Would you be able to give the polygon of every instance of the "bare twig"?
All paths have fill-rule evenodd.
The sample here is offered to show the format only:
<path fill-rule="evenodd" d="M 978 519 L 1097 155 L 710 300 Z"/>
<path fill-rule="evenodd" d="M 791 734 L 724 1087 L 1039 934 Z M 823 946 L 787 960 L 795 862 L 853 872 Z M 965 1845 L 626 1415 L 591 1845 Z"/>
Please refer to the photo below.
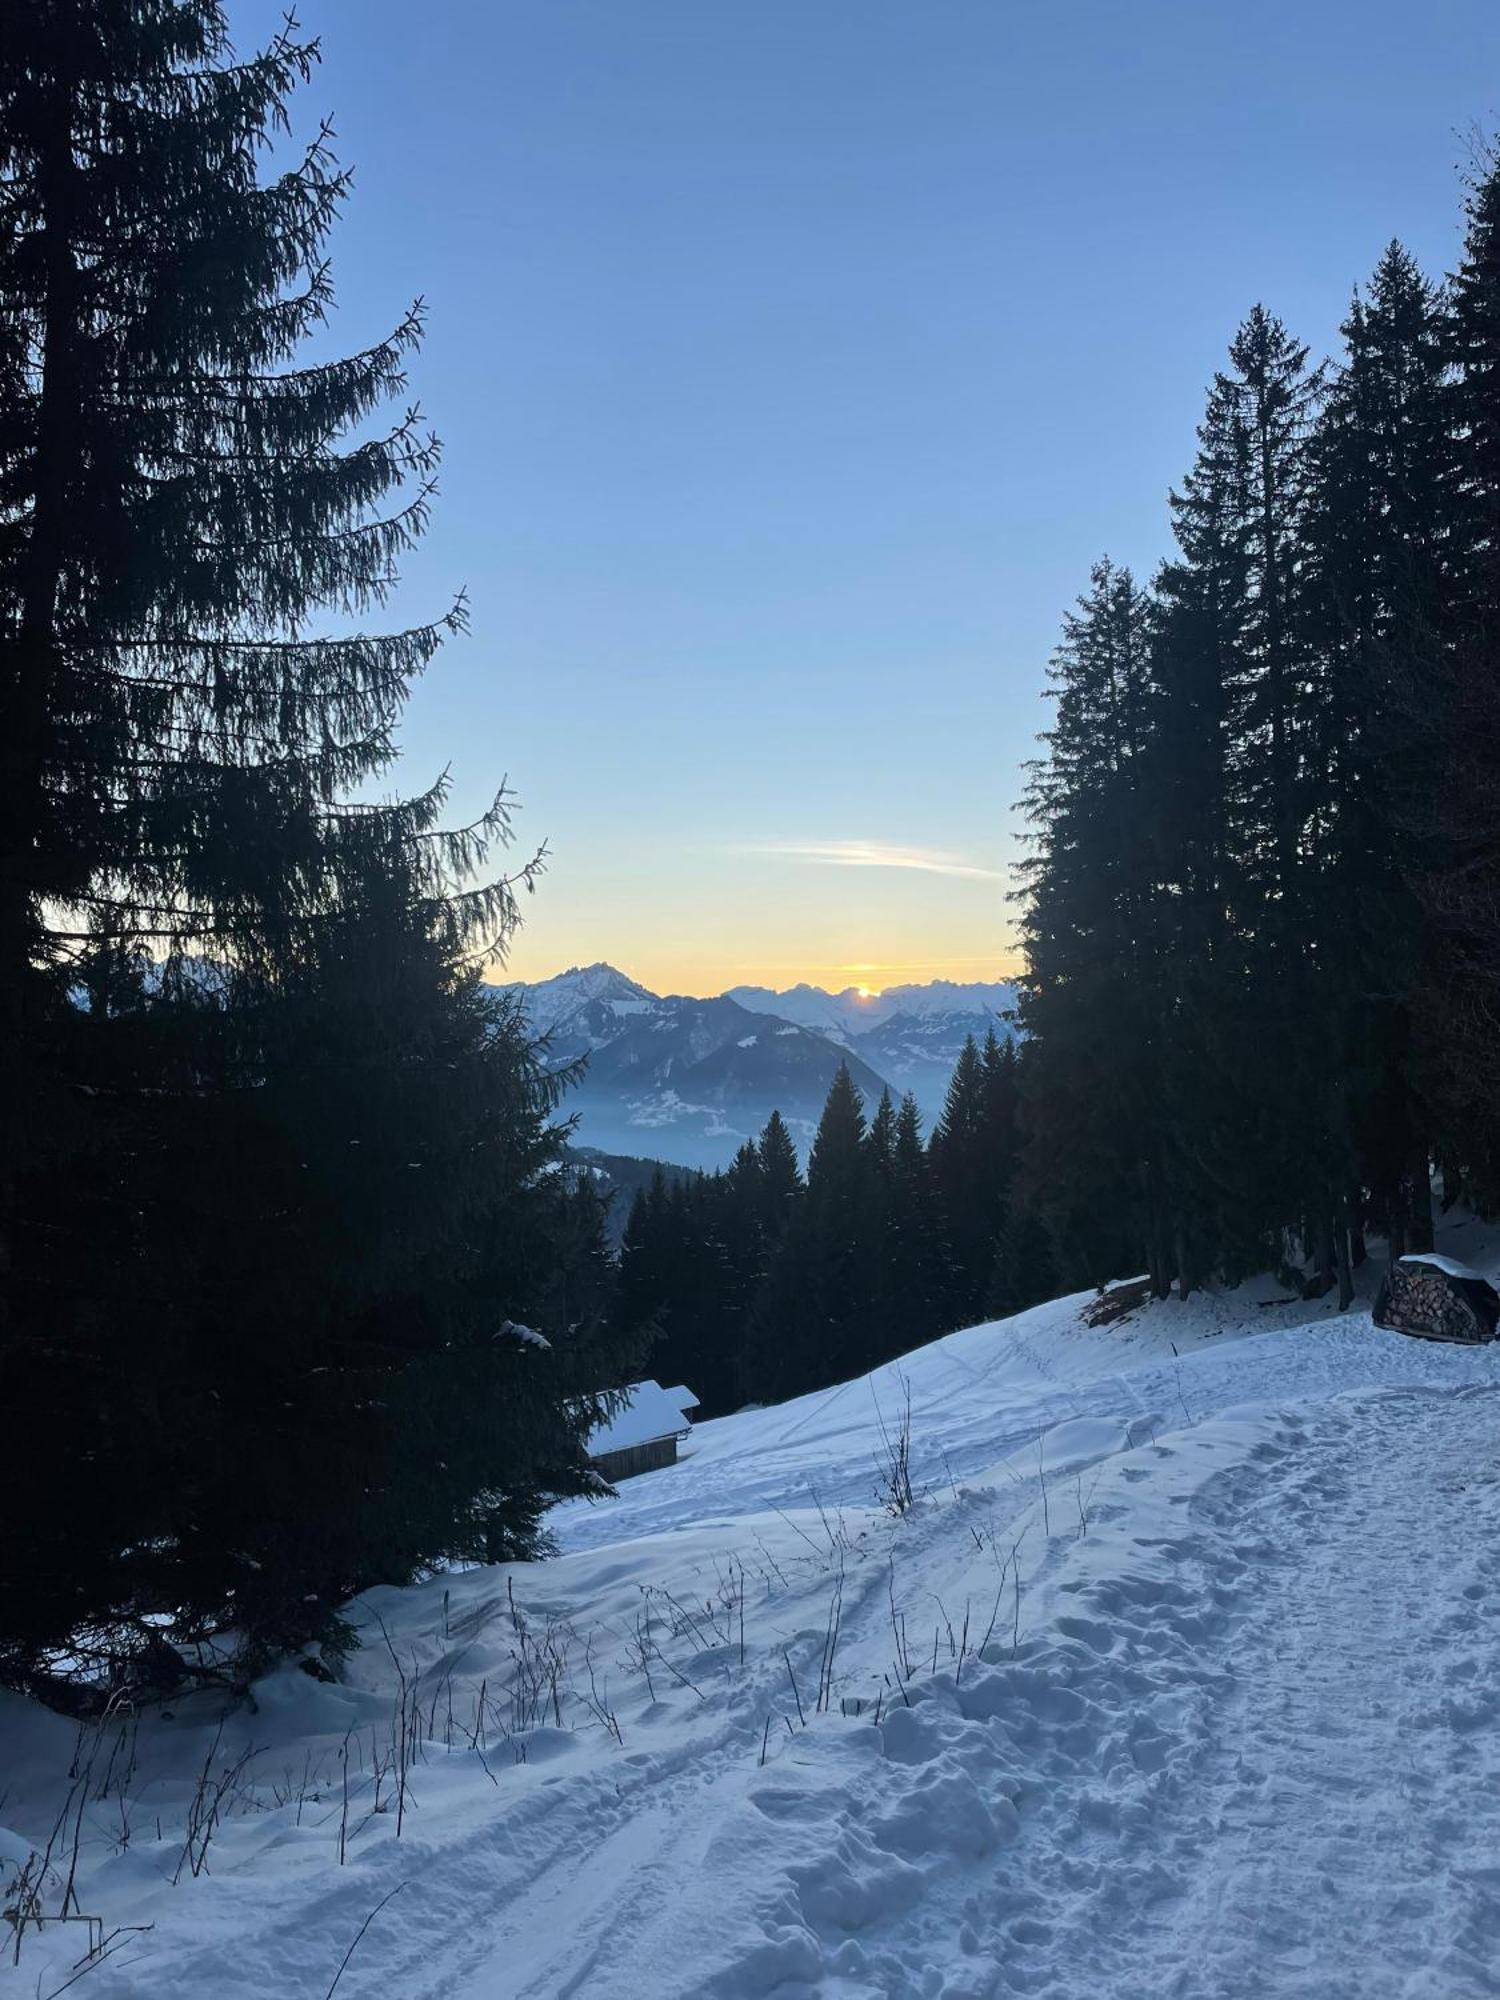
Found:
<path fill-rule="evenodd" d="M 325 2000 L 331 2000 L 336 1988 L 356 1949 L 374 1919 L 394 1898 L 406 1886 L 404 1882 L 396 1885 L 366 1916 L 343 1958 L 325 1995 Z"/>

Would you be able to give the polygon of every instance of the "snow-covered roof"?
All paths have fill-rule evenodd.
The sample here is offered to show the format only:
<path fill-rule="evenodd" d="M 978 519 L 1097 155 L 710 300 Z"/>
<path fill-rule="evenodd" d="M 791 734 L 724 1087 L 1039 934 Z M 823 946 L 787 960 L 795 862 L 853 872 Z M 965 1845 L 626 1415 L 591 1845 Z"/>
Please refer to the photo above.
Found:
<path fill-rule="evenodd" d="M 1432 1267 L 1455 1279 L 1488 1283 L 1482 1273 L 1455 1260 L 1434 1252 L 1408 1254 L 1398 1260 L 1403 1264 L 1418 1264 Z"/>
<path fill-rule="evenodd" d="M 588 1436 L 585 1449 L 590 1457 L 598 1457 L 684 1433 L 691 1427 L 684 1410 L 697 1406 L 697 1399 L 681 1386 L 668 1392 L 652 1379 L 632 1385 L 625 1391 L 626 1400 L 611 1420 L 596 1427 Z"/>

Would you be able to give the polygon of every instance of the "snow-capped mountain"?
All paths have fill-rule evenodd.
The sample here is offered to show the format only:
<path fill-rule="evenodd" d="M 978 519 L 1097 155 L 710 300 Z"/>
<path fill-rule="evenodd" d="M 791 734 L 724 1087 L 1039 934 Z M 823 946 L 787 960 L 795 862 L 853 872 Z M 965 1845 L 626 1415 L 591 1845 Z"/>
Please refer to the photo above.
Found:
<path fill-rule="evenodd" d="M 1013 1017 L 1018 995 L 1011 983 L 934 981 L 924 986 L 908 985 L 887 989 L 879 998 L 888 1012 L 853 1044 L 898 1089 L 913 1092 L 929 1117 L 936 1117 L 963 1044 L 971 1036 L 981 1044 L 991 1031 L 1001 1040 L 1013 1039 L 1018 1031 Z"/>
<path fill-rule="evenodd" d="M 564 1041 L 580 1045 L 570 1049 L 570 1055 L 603 1046 L 619 1032 L 622 1024 L 659 1004 L 655 994 L 603 962 L 584 968 L 574 968 L 541 982 L 514 985 L 506 989 L 522 997 L 527 1017 L 534 1030 L 560 1046 Z"/>
<path fill-rule="evenodd" d="M 836 1068 L 846 1060 L 858 1088 L 872 1103 L 887 1084 L 862 1056 L 797 1022 L 749 1010 L 730 997 L 658 996 L 606 964 L 572 970 L 532 986 L 512 986 L 536 1032 L 546 1037 L 545 1060 L 555 1068 L 587 1057 L 580 1081 L 568 1095 L 565 1110 L 577 1116 L 579 1143 L 620 1154 L 646 1155 L 690 1166 L 710 1168 L 727 1164 L 743 1141 L 758 1134 L 773 1109 L 779 1110 L 804 1152 L 810 1143 Z"/>
<path fill-rule="evenodd" d="M 929 1121 L 938 1117 L 959 1053 L 970 1036 L 981 1044 L 992 1030 L 1001 1041 L 1015 1037 L 1016 1027 L 999 1010 L 976 1009 L 898 1011 L 850 1042 L 849 1048 L 887 1079 L 895 1093 L 912 1092 Z"/>
<path fill-rule="evenodd" d="M 924 984 L 905 984 L 888 987 L 876 995 L 854 985 L 833 993 L 804 982 L 784 990 L 749 985 L 730 988 L 727 995 L 752 1011 L 775 1014 L 852 1044 L 898 1016 L 962 1018 L 985 1023 L 981 1033 L 1016 1005 L 1015 986 L 1005 982 L 961 983 L 938 979 Z"/>
<path fill-rule="evenodd" d="M 911 1090 L 929 1121 L 938 1115 L 953 1067 L 968 1036 L 980 1041 L 992 1030 L 1003 1039 L 1015 1034 L 1009 1016 L 1017 1003 L 1015 986 L 1002 982 L 961 983 L 940 980 L 920 985 L 906 983 L 873 995 L 853 986 L 833 994 L 804 983 L 782 992 L 751 986 L 733 988 L 728 995 L 743 1006 L 802 1022 L 859 1057 L 899 1094 Z"/>
<path fill-rule="evenodd" d="M 767 1014 L 801 1025 L 845 1045 L 876 1020 L 879 1000 L 852 986 L 835 994 L 803 982 L 780 992 L 764 986 L 744 985 L 728 989 L 726 996 L 752 1012 Z"/>
<path fill-rule="evenodd" d="M 567 1109 L 579 1118 L 579 1142 L 621 1154 L 645 1154 L 691 1166 L 718 1167 L 778 1109 L 805 1153 L 840 1059 L 871 1105 L 888 1086 L 896 1096 L 912 1090 L 929 1121 L 936 1117 L 964 1039 L 1014 1032 L 1003 1016 L 1014 1004 L 1014 988 L 998 983 L 907 985 L 872 996 L 852 987 L 835 994 L 803 983 L 780 993 L 745 985 L 713 998 L 657 995 L 608 964 L 599 963 L 512 988 L 536 1032 L 546 1038 L 546 1061 L 555 1068 L 587 1057 L 580 1084 L 569 1094 Z"/>
<path fill-rule="evenodd" d="M 958 1015 L 995 1017 L 1013 1010 L 1017 999 L 1016 987 L 1011 982 L 959 982 L 936 980 L 922 984 L 903 984 L 885 988 L 873 1003 L 882 1010 L 877 1025 L 902 1014 L 927 1018 Z"/>

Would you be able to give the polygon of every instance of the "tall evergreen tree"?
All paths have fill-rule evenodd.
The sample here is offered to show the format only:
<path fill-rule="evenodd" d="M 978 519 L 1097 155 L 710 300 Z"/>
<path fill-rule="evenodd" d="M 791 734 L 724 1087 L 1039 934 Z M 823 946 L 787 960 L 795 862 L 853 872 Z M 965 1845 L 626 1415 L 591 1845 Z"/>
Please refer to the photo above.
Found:
<path fill-rule="evenodd" d="M 720 1182 L 717 1223 L 725 1261 L 725 1335 L 721 1344 L 724 1360 L 719 1391 L 725 1408 L 736 1408 L 754 1394 L 753 1339 L 754 1313 L 773 1256 L 773 1239 L 769 1222 L 765 1171 L 756 1144 L 746 1140 Z"/>
<path fill-rule="evenodd" d="M 662 1282 L 656 1269 L 659 1236 L 655 1225 L 666 1204 L 665 1172 L 659 1164 L 654 1170 L 651 1181 L 635 1190 L 621 1239 L 618 1281 L 616 1291 L 616 1311 L 623 1323 L 644 1326 L 652 1322 L 661 1298 Z"/>
<path fill-rule="evenodd" d="M 1036 848 L 1026 865 L 1023 1104 L 1028 1143 L 991 1297 L 1010 1306 L 1051 1277 L 1043 1250 L 1059 1255 L 1063 1283 L 1118 1267 L 1116 1245 L 1080 1247 L 1091 1215 L 1112 1208 L 1161 1289 L 1278 1265 L 1284 1278 L 1350 1301 L 1368 1224 L 1386 1234 L 1393 1254 L 1431 1247 L 1430 1164 L 1441 1164 L 1445 1193 L 1493 1203 L 1500 1188 L 1500 788 L 1491 751 L 1500 723 L 1500 161 L 1488 153 L 1471 179 L 1463 263 L 1445 294 L 1393 243 L 1348 313 L 1343 360 L 1327 380 L 1276 319 L 1258 307 L 1240 328 L 1211 390 L 1194 466 L 1172 499 L 1178 554 L 1162 568 L 1150 604 L 1105 566 L 1067 628 L 1056 666 L 1058 717 L 1025 799 Z"/>
<path fill-rule="evenodd" d="M 1319 1079 L 1328 1058 L 1314 986 L 1320 969 L 1304 948 L 1309 905 L 1300 837 L 1309 807 L 1318 684 L 1307 607 L 1305 547 L 1310 490 L 1309 440 L 1322 380 L 1278 319 L 1257 306 L 1240 328 L 1211 390 L 1194 468 L 1171 499 L 1180 554 L 1158 579 L 1163 608 L 1156 664 L 1162 699 L 1156 736 L 1161 845 L 1174 914 L 1173 1018 L 1166 1095 L 1178 1146 L 1171 1173 L 1178 1273 L 1186 1285 L 1216 1266 L 1232 1273 L 1257 1268 L 1273 1251 L 1289 1191 L 1302 1188 L 1331 1206 L 1342 1184 Z"/>
<path fill-rule="evenodd" d="M 878 1222 L 863 1103 L 845 1062 L 839 1063 L 809 1155 L 806 1199 L 802 1210 L 805 1223 L 809 1313 L 806 1325 L 818 1358 L 818 1368 L 835 1380 L 859 1370 L 872 1344 L 870 1321 L 874 1292 L 876 1239 Z"/>
<path fill-rule="evenodd" d="M 888 1087 L 883 1092 L 874 1117 L 870 1122 L 866 1142 L 871 1168 L 881 1186 L 889 1186 L 894 1177 L 897 1115 Z"/>
<path fill-rule="evenodd" d="M 897 1174 L 898 1116 L 888 1088 L 883 1090 L 865 1139 L 868 1173 L 869 1232 L 875 1268 L 865 1345 L 872 1362 L 895 1355 L 919 1341 L 926 1328 L 912 1323 L 903 1298 L 902 1265 L 907 1245 L 900 1206 L 901 1192 Z"/>
<path fill-rule="evenodd" d="M 1050 669 L 1057 709 L 1023 802 L 1032 832 L 1032 852 L 1023 867 L 1027 975 L 1022 985 L 1028 1132 L 1028 1183 L 1065 1247 L 1069 1282 L 1088 1285 L 1119 1269 L 1122 1238 L 1144 1247 L 1161 1289 L 1172 1261 L 1166 1223 L 1166 1147 L 1162 1125 L 1164 995 L 1160 839 L 1154 789 L 1160 708 L 1154 675 L 1152 607 L 1128 571 L 1101 561 L 1065 627 Z"/>
<path fill-rule="evenodd" d="M 443 833 L 444 783 L 413 799 L 352 804 L 387 768 L 406 690 L 464 611 L 385 636 L 366 632 L 427 518 L 439 448 L 402 397 L 421 307 L 356 355 L 309 362 L 300 351 L 332 303 L 324 243 L 349 186 L 322 132 L 287 169 L 263 179 L 264 145 L 317 56 L 289 25 L 261 56 L 235 60 L 216 0 L 45 0 L 8 23 L 0 47 L 0 1134 L 0 1334 L 8 1383 L 31 1411 L 27 1435 L 0 1472 L 0 1509 L 18 1519 L 44 1484 L 61 1496 L 23 1574 L 0 1593 L 6 1667 L 23 1672 L 86 1626 L 126 1649 L 234 1621 L 254 1644 L 290 1643 L 325 1629 L 340 1594 L 448 1553 L 535 1547 L 544 1493 L 578 1488 L 590 1346 L 496 1337 L 546 1295 L 532 1256 L 558 1217 L 546 1116 L 554 1096 L 515 1028 L 490 1019 L 473 967 L 515 920 L 513 883 L 479 873 L 508 830 L 503 799 L 463 833 Z"/>
<path fill-rule="evenodd" d="M 1026 1172 L 1032 1198 L 1053 1221 L 1071 1283 L 1097 1282 L 1119 1270 L 1125 1242 L 1143 1248 L 1161 1290 L 1170 1268 L 1161 1101 L 1166 983 L 1162 961 L 1164 921 L 1153 788 L 1160 708 L 1154 676 L 1152 607 L 1129 573 L 1104 560 L 1069 618 L 1050 668 L 1056 712 L 1024 801 L 1033 848 L 1022 870 L 1027 977 L 1022 984 L 1022 1020 L 1028 1032 L 1024 1069 L 1029 1139 Z"/>
<path fill-rule="evenodd" d="M 768 1237 L 775 1243 L 784 1235 L 797 1200 L 805 1189 L 795 1145 L 779 1112 L 773 1109 L 757 1143 L 757 1154 L 760 1166 L 760 1192 Z"/>
<path fill-rule="evenodd" d="M 839 1063 L 810 1152 L 805 1194 L 799 1199 L 757 1313 L 774 1393 L 792 1392 L 857 1373 L 872 1343 L 871 1315 L 877 1269 L 876 1244 L 878 1216 L 862 1100 L 845 1063 Z"/>
<path fill-rule="evenodd" d="M 987 1086 L 984 1064 L 977 1042 L 969 1036 L 960 1052 L 930 1144 L 934 1176 L 944 1214 L 953 1266 L 951 1308 L 956 1323 L 975 1323 L 982 1315 L 984 1289 L 1000 1219 L 993 1199 L 994 1191 L 986 1163 Z"/>
<path fill-rule="evenodd" d="M 1337 1222 L 1336 1251 L 1346 1299 L 1366 1220 L 1388 1233 L 1397 1250 L 1432 1246 L 1427 1163 L 1433 1136 L 1425 1076 L 1425 1009 L 1415 997 L 1430 974 L 1428 934 L 1414 890 L 1424 860 L 1418 828 L 1440 775 L 1429 682 L 1431 661 L 1444 643 L 1447 549 L 1454 497 L 1454 454 L 1450 427 L 1445 300 L 1399 244 L 1392 243 L 1344 323 L 1345 355 L 1333 378 L 1314 442 L 1315 497 L 1310 527 L 1310 563 L 1325 693 L 1307 845 L 1317 876 L 1313 925 L 1334 1020 L 1329 1082 L 1350 1163 L 1349 1187 Z"/>
<path fill-rule="evenodd" d="M 953 1274 L 944 1218 L 934 1179 L 931 1160 L 923 1140 L 920 1111 L 913 1094 L 904 1095 L 896 1119 L 892 1162 L 890 1239 L 887 1255 L 887 1279 L 894 1336 L 892 1352 L 901 1352 L 949 1329 Z"/>
<path fill-rule="evenodd" d="M 1477 161 L 1467 189 L 1464 252 L 1452 284 L 1451 357 L 1455 374 L 1449 404 L 1459 467 L 1454 489 L 1449 622 L 1441 645 L 1429 646 L 1418 686 L 1426 690 L 1434 722 L 1438 775 L 1418 828 L 1425 850 L 1417 888 L 1434 934 L 1434 975 L 1426 990 L 1439 1058 L 1434 1085 L 1445 1165 L 1461 1168 L 1472 1192 L 1492 1202 L 1500 1195 L 1500 793 L 1492 750 L 1500 720 L 1500 373 L 1500 155 L 1492 146 Z"/>

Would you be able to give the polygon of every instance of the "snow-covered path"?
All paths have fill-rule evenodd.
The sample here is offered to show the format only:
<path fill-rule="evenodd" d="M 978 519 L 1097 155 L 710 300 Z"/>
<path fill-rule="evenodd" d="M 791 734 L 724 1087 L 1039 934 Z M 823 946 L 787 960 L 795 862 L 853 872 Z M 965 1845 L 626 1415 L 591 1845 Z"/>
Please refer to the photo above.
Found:
<path fill-rule="evenodd" d="M 1152 1485 L 1152 1499 L 1131 1511 L 1115 1491 L 1093 1501 L 1097 1529 L 1055 1556 L 1045 1588 L 1050 1615 L 1014 1657 L 927 1679 L 869 1740 L 801 1743 L 747 1786 L 739 1812 L 717 1801 L 718 1841 L 701 1860 L 721 1866 L 721 1947 L 675 1993 L 819 1993 L 851 2000 L 918 1994 L 957 2000 L 1012 1994 L 1063 2000 L 1246 2000 L 1272 1993 L 1332 2000 L 1464 2000 L 1500 1989 L 1500 1390 L 1390 1392 L 1335 1403 L 1310 1424 L 1281 1415 L 1246 1449 L 1243 1422 L 1136 1452 L 1114 1469 L 1115 1488 Z M 765 1887 L 753 1914 L 764 1945 L 749 1957 L 732 1920 L 746 1876 Z M 585 1989 L 601 1998 L 655 1991 L 619 1966 Z M 1130 1515 L 1126 1557 L 1108 1527 Z M 670 1952 L 669 1925 L 649 1943 Z"/>
<path fill-rule="evenodd" d="M 1375 1332 L 1366 1316 L 1278 1303 L 1266 1288 L 1146 1308 L 1123 1326 L 1086 1328 L 1074 1300 L 958 1334 L 835 1392 L 701 1426 L 686 1463 L 632 1482 L 608 1506 L 559 1510 L 565 1555 L 545 1565 L 459 1575 L 367 1599 L 423 1690 L 424 1736 L 402 1838 L 371 1771 L 390 1735 L 394 1674 L 381 1641 L 356 1652 L 339 1688 L 284 1669 L 228 1720 L 220 1757 L 256 1750 L 201 1878 L 172 1889 L 184 1810 L 220 1719 L 210 1702 L 142 1716 L 128 1776 L 89 1804 L 81 1845 L 84 1906 L 108 1925 L 154 1923 L 85 1975 L 94 2000 L 321 2000 L 362 1922 L 378 1910 L 338 1985 L 339 2000 L 1083 2000 L 1473 2000 L 1500 1993 L 1500 1351 L 1441 1348 Z M 71 1726 L 0 1699 L 0 1860 L 47 1836 L 75 1749 Z M 872 1504 L 883 1433 L 910 1388 L 919 1505 L 900 1520 Z M 56 1927 L 0 1963 L 0 1994 L 51 1992 L 78 1954 Z M 551 1706 L 518 1718 L 513 1684 L 527 1646 L 561 1663 Z M 814 1698 L 834 1612 L 839 1630 L 823 1713 Z M 347 1864 L 338 1861 L 344 1757 L 351 1775 Z"/>
<path fill-rule="evenodd" d="M 1448 1395 L 1388 1394 L 1330 1412 L 1281 1476 L 1249 1495 L 1232 1532 L 1255 1577 L 1247 1617 L 1228 1648 L 1234 1683 L 1173 1838 L 1191 1859 L 1187 1890 L 1174 1916 L 1174 1980 L 1149 1990 L 1207 1996 L 1305 1992 L 1331 2000 L 1380 1995 L 1457 1996 L 1500 1992 L 1500 1403 L 1493 1389 Z M 1112 1991 L 1133 1991 L 1122 1965 Z"/>

